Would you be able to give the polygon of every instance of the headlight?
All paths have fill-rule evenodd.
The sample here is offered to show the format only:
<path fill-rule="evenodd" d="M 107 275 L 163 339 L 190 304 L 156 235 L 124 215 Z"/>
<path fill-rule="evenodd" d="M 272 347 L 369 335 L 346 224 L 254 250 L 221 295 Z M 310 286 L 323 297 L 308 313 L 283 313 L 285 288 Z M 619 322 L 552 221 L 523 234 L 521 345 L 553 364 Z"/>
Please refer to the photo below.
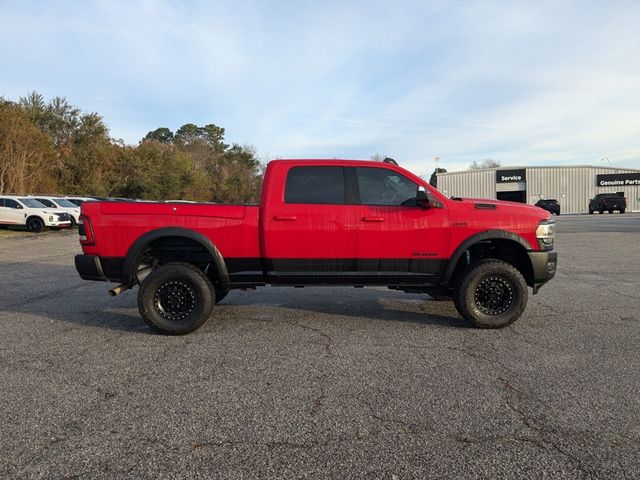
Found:
<path fill-rule="evenodd" d="M 536 230 L 536 235 L 541 249 L 545 250 L 549 250 L 553 248 L 554 239 L 555 235 L 555 223 L 551 220 L 542 220 L 539 224 Z"/>

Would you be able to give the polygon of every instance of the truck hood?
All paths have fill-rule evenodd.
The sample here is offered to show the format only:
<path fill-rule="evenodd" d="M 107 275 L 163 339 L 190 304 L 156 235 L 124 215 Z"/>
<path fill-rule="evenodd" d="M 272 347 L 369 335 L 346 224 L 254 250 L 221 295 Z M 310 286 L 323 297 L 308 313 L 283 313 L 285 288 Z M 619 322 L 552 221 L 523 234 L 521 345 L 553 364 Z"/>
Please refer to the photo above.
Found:
<path fill-rule="evenodd" d="M 538 218 L 539 220 L 551 218 L 551 214 L 545 210 L 534 205 L 530 205 L 516 202 L 488 199 L 463 198 L 461 199 L 452 200 L 455 204 L 460 204 L 472 211 L 493 211 L 497 215 L 522 216 L 526 216 Z"/>

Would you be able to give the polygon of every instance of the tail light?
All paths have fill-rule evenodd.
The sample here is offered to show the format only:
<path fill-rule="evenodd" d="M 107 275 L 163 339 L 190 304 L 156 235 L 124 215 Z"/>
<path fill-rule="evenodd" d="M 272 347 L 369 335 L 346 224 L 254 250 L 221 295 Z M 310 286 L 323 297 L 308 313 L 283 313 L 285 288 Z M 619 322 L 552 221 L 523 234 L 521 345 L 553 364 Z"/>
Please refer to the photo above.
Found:
<path fill-rule="evenodd" d="M 86 215 L 81 214 L 79 218 L 78 225 L 79 240 L 81 245 L 92 245 L 95 243 L 95 239 L 92 228 L 90 220 Z"/>

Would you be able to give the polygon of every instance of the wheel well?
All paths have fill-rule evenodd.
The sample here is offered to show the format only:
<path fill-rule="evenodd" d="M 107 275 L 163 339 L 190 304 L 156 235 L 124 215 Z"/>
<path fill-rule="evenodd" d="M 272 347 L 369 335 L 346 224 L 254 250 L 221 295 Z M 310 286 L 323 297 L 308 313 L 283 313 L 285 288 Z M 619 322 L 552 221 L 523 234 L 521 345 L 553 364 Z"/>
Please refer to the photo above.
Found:
<path fill-rule="evenodd" d="M 156 268 L 156 266 L 172 262 L 183 262 L 191 264 L 197 267 L 205 273 L 216 286 L 220 281 L 214 257 L 204 245 L 196 240 L 190 238 L 177 236 L 167 236 L 156 239 L 148 244 L 143 251 L 135 271 L 143 270 L 148 267 Z"/>
<path fill-rule="evenodd" d="M 479 241 L 465 250 L 458 260 L 454 268 L 450 283 L 451 284 L 455 283 L 456 277 L 470 264 L 481 259 L 492 258 L 504 261 L 512 265 L 519 270 L 528 285 L 533 287 L 534 283 L 534 277 L 533 268 L 526 249 L 522 245 L 515 241 L 507 239 L 488 239 Z"/>

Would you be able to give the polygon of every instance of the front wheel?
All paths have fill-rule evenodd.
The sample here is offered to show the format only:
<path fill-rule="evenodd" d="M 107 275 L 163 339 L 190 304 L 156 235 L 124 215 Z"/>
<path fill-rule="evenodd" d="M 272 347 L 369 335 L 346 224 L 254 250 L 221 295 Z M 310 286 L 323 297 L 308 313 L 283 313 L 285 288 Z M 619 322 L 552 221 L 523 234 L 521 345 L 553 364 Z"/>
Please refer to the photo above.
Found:
<path fill-rule="evenodd" d="M 41 232 L 44 230 L 44 224 L 43 220 L 38 217 L 30 217 L 27 221 L 26 225 L 29 231 L 34 232 L 36 233 Z"/>
<path fill-rule="evenodd" d="M 525 309 L 528 297 L 527 285 L 521 273 L 509 263 L 500 260 L 490 259 L 485 259 L 469 266 L 465 273 L 463 273 L 454 290 L 454 304 L 461 316 L 472 323 L 477 327 L 490 329 L 506 327 L 517 320 Z"/>
<path fill-rule="evenodd" d="M 143 320 L 154 329 L 164 334 L 177 335 L 189 333 L 199 328 L 208 320 L 215 302 L 215 295 L 213 286 L 205 274 L 196 267 L 187 263 L 173 262 L 161 266 L 152 271 L 145 279 L 140 287 L 138 294 L 138 307 Z"/>

